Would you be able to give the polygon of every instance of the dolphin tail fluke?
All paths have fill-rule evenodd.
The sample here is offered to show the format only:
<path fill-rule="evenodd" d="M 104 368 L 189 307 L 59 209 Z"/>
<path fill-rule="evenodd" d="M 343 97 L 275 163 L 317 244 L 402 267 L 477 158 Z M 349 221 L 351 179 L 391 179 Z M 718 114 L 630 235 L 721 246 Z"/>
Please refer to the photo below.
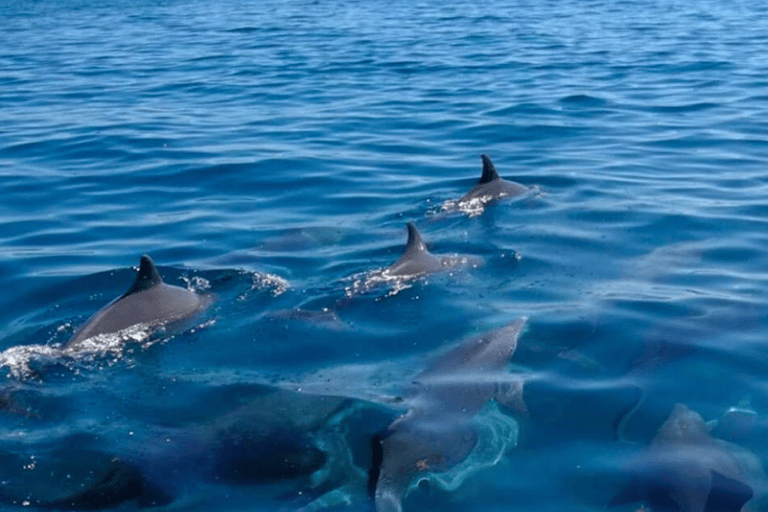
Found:
<path fill-rule="evenodd" d="M 493 163 L 490 158 L 486 154 L 482 154 L 481 158 L 483 166 L 481 177 L 477 184 L 485 184 L 500 178 Z"/>

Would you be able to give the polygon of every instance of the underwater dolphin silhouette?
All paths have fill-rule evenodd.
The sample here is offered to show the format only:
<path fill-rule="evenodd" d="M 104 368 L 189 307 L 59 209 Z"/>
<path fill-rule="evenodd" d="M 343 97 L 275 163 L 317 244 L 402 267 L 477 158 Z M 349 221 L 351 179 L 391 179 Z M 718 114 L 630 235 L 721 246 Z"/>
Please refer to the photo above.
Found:
<path fill-rule="evenodd" d="M 522 382 L 505 371 L 527 320 L 522 318 L 501 328 L 463 343 L 445 354 L 423 370 L 416 378 L 408 411 L 390 425 L 387 432 L 372 439 L 373 467 L 370 474 L 369 489 L 374 495 L 376 512 L 401 512 L 402 502 L 413 486 L 430 473 L 444 473 L 468 458 L 478 442 L 479 434 L 474 419 L 490 400 L 496 400 L 519 412 L 525 413 L 525 406 L 522 400 Z"/>
<path fill-rule="evenodd" d="M 86 322 L 71 338 L 66 345 L 66 349 L 74 349 L 86 340 L 102 334 L 114 333 L 138 324 L 163 324 L 188 318 L 206 308 L 213 300 L 212 295 L 200 295 L 184 288 L 164 283 L 150 257 L 144 254 L 140 261 L 139 269 L 133 285 L 122 295 L 112 301 L 90 317 Z"/>
<path fill-rule="evenodd" d="M 643 501 L 655 512 L 741 512 L 756 493 L 751 481 L 756 473 L 763 473 L 758 460 L 745 456 L 743 449 L 711 436 L 708 426 L 699 414 L 678 403 L 674 407 L 669 417 L 660 428 L 651 443 L 631 465 L 633 476 L 627 487 L 610 501 L 609 507 L 624 504 Z"/>
<path fill-rule="evenodd" d="M 506 180 L 500 177 L 492 161 L 486 154 L 482 154 L 481 158 L 483 166 L 481 177 L 475 186 L 463 196 L 459 199 L 458 204 L 460 207 L 471 202 L 479 202 L 486 206 L 497 202 L 502 199 L 509 198 L 513 198 L 527 192 L 529 188 L 521 184 L 511 181 Z"/>
<path fill-rule="evenodd" d="M 481 258 L 466 255 L 444 256 L 438 257 L 429 252 L 418 230 L 413 222 L 407 222 L 408 238 L 405 249 L 397 261 L 385 269 L 384 273 L 389 276 L 401 277 L 414 276 L 437 272 L 465 265 L 478 266 L 484 264 Z"/>
<path fill-rule="evenodd" d="M 324 484 L 309 478 L 320 470 L 318 477 L 332 477 L 340 462 L 330 456 L 336 434 L 335 427 L 326 427 L 326 423 L 353 406 L 352 401 L 342 397 L 316 396 L 256 385 L 233 387 L 234 392 L 253 395 L 234 408 L 206 421 L 189 423 L 147 425 L 127 444 L 121 441 L 119 449 L 112 449 L 102 437 L 95 438 L 93 448 L 87 447 L 76 463 L 93 465 L 84 473 L 102 476 L 82 482 L 64 482 L 54 477 L 51 482 L 52 491 L 36 479 L 47 479 L 49 474 L 35 475 L 23 469 L 29 457 L 11 455 L 0 451 L 4 481 L 0 486 L 0 503 L 19 504 L 25 500 L 34 507 L 47 510 L 102 510 L 116 507 L 126 502 L 134 502 L 141 508 L 168 505 L 189 487 L 189 482 L 225 483 L 239 485 L 254 485 L 290 481 L 300 487 Z M 60 451 L 61 463 L 65 464 L 73 442 L 68 440 Z M 32 487 L 36 492 L 24 489 L 25 479 L 36 480 Z M 62 492 L 63 497 L 49 497 Z"/>

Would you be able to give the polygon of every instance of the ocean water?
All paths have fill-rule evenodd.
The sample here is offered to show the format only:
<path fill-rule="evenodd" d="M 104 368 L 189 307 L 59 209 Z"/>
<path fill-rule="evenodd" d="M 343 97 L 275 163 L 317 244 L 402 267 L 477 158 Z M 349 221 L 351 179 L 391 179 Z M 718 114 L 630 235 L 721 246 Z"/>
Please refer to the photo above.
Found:
<path fill-rule="evenodd" d="M 768 412 L 766 289 L 768 285 L 768 6 L 759 1 L 597 0 L 459 2 L 452 0 L 149 1 L 3 0 L 0 4 L 0 400 L 0 509 L 30 509 L 85 488 L 108 471 L 112 456 L 130 461 L 174 495 L 166 510 L 280 511 L 297 509 L 336 488 L 341 510 L 373 510 L 364 479 L 371 464 L 370 439 L 404 411 L 377 397 L 402 394 L 428 358 L 458 342 L 526 316 L 529 324 L 512 361 L 524 382 L 525 417 L 454 473 L 455 490 L 424 484 L 405 499 L 404 510 L 600 511 L 622 487 L 627 456 L 649 443 L 676 403 L 684 403 L 710 421 L 748 397 L 758 426 L 718 432 L 764 459 L 768 454 L 764 427 Z M 215 305 L 184 328 L 137 332 L 86 353 L 63 354 L 64 343 L 91 314 L 130 287 L 141 254 L 151 254 L 166 282 L 217 296 Z M 250 445 L 216 438 L 216 426 L 244 425 L 244 440 L 280 438 L 283 418 L 325 451 L 334 476 L 246 482 L 203 468 L 212 456 L 229 462 Z M 370 278 L 400 256 L 411 220 L 435 254 L 474 254 L 486 264 L 411 280 L 377 283 Z M 490 155 L 501 175 L 532 188 L 526 195 L 473 213 L 445 209 L 478 181 L 481 152 Z M 257 475 L 271 464 L 268 454 L 239 470 Z M 356 399 L 342 407 L 307 391 Z"/>

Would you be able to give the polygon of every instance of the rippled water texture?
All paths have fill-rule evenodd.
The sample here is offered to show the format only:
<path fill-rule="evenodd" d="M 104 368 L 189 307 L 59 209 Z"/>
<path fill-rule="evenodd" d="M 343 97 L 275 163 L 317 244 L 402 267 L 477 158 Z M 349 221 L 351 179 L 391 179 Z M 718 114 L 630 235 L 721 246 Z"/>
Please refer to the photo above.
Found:
<path fill-rule="evenodd" d="M 678 401 L 712 421 L 747 396 L 757 421 L 743 433 L 723 422 L 715 432 L 764 458 L 768 408 L 766 299 L 768 228 L 768 8 L 763 1 L 643 0 L 465 2 L 429 0 L 162 1 L 6 0 L 0 3 L 0 390 L 0 501 L 51 501 L 106 472 L 114 455 L 144 468 L 153 482 L 167 482 L 179 510 L 296 510 L 320 495 L 351 510 L 371 510 L 365 482 L 372 456 L 370 440 L 408 407 L 403 395 L 429 359 L 459 341 L 527 316 L 528 326 L 511 364 L 524 377 L 528 416 L 487 428 L 520 434 L 477 451 L 453 474 L 433 478 L 462 485 L 419 485 L 404 502 L 407 511 L 601 510 L 622 487 L 626 459 L 649 441 Z M 63 354 L 65 343 L 91 314 L 130 287 L 141 254 L 151 254 L 166 282 L 217 296 L 215 305 L 185 328 L 126 332 L 86 355 Z M 290 450 L 305 443 L 331 455 L 325 473 L 306 478 L 251 482 L 272 467 L 238 459 L 237 474 L 218 479 L 241 431 Z M 407 221 L 413 221 L 435 256 L 468 255 L 485 263 L 410 279 L 375 279 L 403 253 Z M 480 178 L 482 152 L 491 156 L 501 176 L 530 188 L 530 193 L 480 211 L 451 208 Z M 306 390 L 352 397 L 353 401 L 318 399 Z"/>

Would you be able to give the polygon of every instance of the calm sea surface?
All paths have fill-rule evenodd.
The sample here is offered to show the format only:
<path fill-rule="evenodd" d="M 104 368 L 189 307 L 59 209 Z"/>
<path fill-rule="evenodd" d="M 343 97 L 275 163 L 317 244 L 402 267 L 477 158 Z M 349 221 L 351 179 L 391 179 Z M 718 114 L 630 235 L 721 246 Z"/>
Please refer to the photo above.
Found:
<path fill-rule="evenodd" d="M 364 479 L 340 475 L 322 488 L 302 479 L 243 485 L 197 469 L 196 452 L 232 458 L 239 449 L 212 439 L 211 428 L 255 395 L 260 413 L 247 430 L 281 416 L 300 395 L 258 402 L 265 383 L 285 388 L 323 379 L 332 395 L 401 394 L 430 354 L 526 315 L 530 320 L 512 364 L 528 380 L 518 442 L 494 466 L 462 468 L 463 484 L 450 492 L 435 486 L 411 492 L 404 505 L 407 511 L 600 511 L 621 487 L 624 455 L 649 442 L 676 402 L 683 402 L 710 421 L 748 397 L 761 426 L 768 415 L 768 4 L 759 1 L 595 0 L 465 2 L 428 0 L 201 1 L 197 0 L 0 0 L 0 404 L 0 509 L 15 510 L 79 490 L 107 471 L 111 455 L 135 462 L 173 494 L 172 510 L 291 511 L 336 486 L 352 504 L 338 510 L 371 510 Z M 91 314 L 130 286 L 141 254 L 151 254 L 166 282 L 218 296 L 217 303 L 189 328 L 145 335 L 102 352 L 61 356 L 60 347 Z M 371 271 L 387 266 L 403 252 L 407 221 L 415 222 L 433 253 L 479 255 L 486 265 L 407 282 L 370 285 Z M 361 401 L 331 424 L 304 426 L 314 437 L 332 430 L 347 445 L 362 475 L 369 469 L 369 439 L 403 411 Z M 474 215 L 443 209 L 473 186 L 481 174 L 480 153 L 489 154 L 501 175 L 532 188 L 531 193 Z M 739 442 L 761 457 L 768 455 L 768 439 L 758 427 Z M 343 457 L 325 443 L 329 460 Z"/>

